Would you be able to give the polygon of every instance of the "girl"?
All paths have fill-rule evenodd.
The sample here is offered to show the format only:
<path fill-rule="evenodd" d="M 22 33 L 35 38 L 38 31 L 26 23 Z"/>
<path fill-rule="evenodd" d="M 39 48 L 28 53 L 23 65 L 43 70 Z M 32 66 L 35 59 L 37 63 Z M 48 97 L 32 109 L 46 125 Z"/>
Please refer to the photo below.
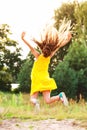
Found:
<path fill-rule="evenodd" d="M 36 106 L 38 106 L 38 99 L 37 101 L 38 93 L 41 92 L 42 92 L 43 96 L 44 99 L 47 104 L 53 103 L 54 102 L 60 100 L 64 103 L 63 104 L 67 106 L 68 104 L 68 102 L 64 92 L 62 92 L 58 95 L 56 96 L 50 97 L 50 93 L 52 89 L 53 90 L 57 88 L 56 84 L 53 78 L 50 78 L 48 71 L 48 67 L 49 67 L 50 60 L 58 49 L 59 49 L 65 45 L 70 41 L 71 37 L 71 33 L 69 32 L 70 26 L 70 22 L 65 23 L 67 24 L 63 23 L 60 27 L 58 32 L 54 27 L 47 26 L 41 35 L 41 39 L 42 40 L 38 41 L 34 38 L 32 40 L 38 45 L 41 50 L 41 55 L 40 53 L 36 51 L 36 49 L 31 46 L 25 39 L 25 32 L 22 32 L 21 37 L 24 42 L 30 49 L 32 53 L 35 57 L 36 60 L 35 61 L 32 69 L 31 76 L 31 82 L 32 80 L 31 87 L 31 96 L 30 101 Z"/>

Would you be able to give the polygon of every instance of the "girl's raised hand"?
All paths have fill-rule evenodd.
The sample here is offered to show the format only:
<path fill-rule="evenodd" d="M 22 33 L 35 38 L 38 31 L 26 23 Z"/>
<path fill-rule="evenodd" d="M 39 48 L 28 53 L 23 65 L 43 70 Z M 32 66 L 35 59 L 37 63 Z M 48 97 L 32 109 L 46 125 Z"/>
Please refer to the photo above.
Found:
<path fill-rule="evenodd" d="M 25 39 L 24 38 L 26 34 L 25 32 L 22 32 L 21 37 L 21 39 Z"/>

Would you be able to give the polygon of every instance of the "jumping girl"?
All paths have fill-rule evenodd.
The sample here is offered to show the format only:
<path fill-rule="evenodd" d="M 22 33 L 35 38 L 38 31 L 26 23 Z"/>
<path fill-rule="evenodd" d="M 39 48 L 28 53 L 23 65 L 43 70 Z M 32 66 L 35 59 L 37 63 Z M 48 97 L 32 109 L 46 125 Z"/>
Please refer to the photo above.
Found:
<path fill-rule="evenodd" d="M 56 84 L 53 78 L 50 78 L 48 71 L 48 67 L 49 67 L 50 60 L 58 50 L 59 49 L 67 44 L 70 40 L 72 36 L 71 37 L 70 28 L 70 21 L 66 22 L 68 23 L 63 22 L 59 29 L 59 31 L 56 30 L 56 28 L 48 26 L 44 29 L 42 34 L 41 35 L 41 40 L 39 41 L 34 38 L 32 39 L 37 45 L 41 50 L 41 54 L 26 41 L 25 38 L 26 33 L 24 32 L 22 32 L 21 37 L 24 42 L 30 49 L 32 53 L 35 57 L 36 60 L 35 61 L 32 69 L 31 76 L 31 94 L 30 92 L 31 96 L 30 100 L 36 107 L 38 104 L 38 99 L 37 101 L 38 93 L 41 92 L 42 92 L 43 96 L 44 99 L 47 104 L 49 104 L 59 100 L 61 100 L 66 107 L 68 105 L 68 101 L 64 92 L 61 92 L 60 94 L 51 97 L 50 94 L 51 91 L 57 88 Z"/>

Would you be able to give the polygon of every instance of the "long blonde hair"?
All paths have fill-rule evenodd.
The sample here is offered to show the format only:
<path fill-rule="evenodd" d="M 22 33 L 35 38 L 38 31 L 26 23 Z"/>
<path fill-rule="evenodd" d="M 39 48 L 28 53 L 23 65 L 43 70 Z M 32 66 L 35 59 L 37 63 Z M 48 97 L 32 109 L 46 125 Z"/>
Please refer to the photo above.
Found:
<path fill-rule="evenodd" d="M 46 25 L 42 32 L 41 31 L 40 37 L 40 41 L 37 41 L 34 37 L 33 40 L 40 48 L 45 55 L 45 57 L 49 56 L 51 53 L 52 52 L 60 46 L 65 39 L 66 41 L 67 32 L 70 31 L 71 27 L 71 21 L 70 20 L 66 22 L 66 21 L 65 17 L 61 23 L 61 24 L 58 31 L 55 27 L 51 26 L 53 25 L 49 26 L 51 25 Z"/>

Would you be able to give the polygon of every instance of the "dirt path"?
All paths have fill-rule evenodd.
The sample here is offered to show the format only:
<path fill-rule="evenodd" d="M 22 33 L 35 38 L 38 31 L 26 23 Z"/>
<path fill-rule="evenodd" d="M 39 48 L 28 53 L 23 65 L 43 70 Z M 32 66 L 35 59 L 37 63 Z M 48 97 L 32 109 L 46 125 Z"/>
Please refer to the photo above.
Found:
<path fill-rule="evenodd" d="M 6 120 L 2 120 L 4 121 L 0 122 L 0 130 L 85 130 L 85 128 L 82 128 L 77 125 L 75 125 L 74 120 L 66 120 L 58 121 L 54 119 L 44 120 L 38 121 L 26 120 L 22 121 L 18 119 L 12 119 L 8 120 L 8 119 Z"/>

